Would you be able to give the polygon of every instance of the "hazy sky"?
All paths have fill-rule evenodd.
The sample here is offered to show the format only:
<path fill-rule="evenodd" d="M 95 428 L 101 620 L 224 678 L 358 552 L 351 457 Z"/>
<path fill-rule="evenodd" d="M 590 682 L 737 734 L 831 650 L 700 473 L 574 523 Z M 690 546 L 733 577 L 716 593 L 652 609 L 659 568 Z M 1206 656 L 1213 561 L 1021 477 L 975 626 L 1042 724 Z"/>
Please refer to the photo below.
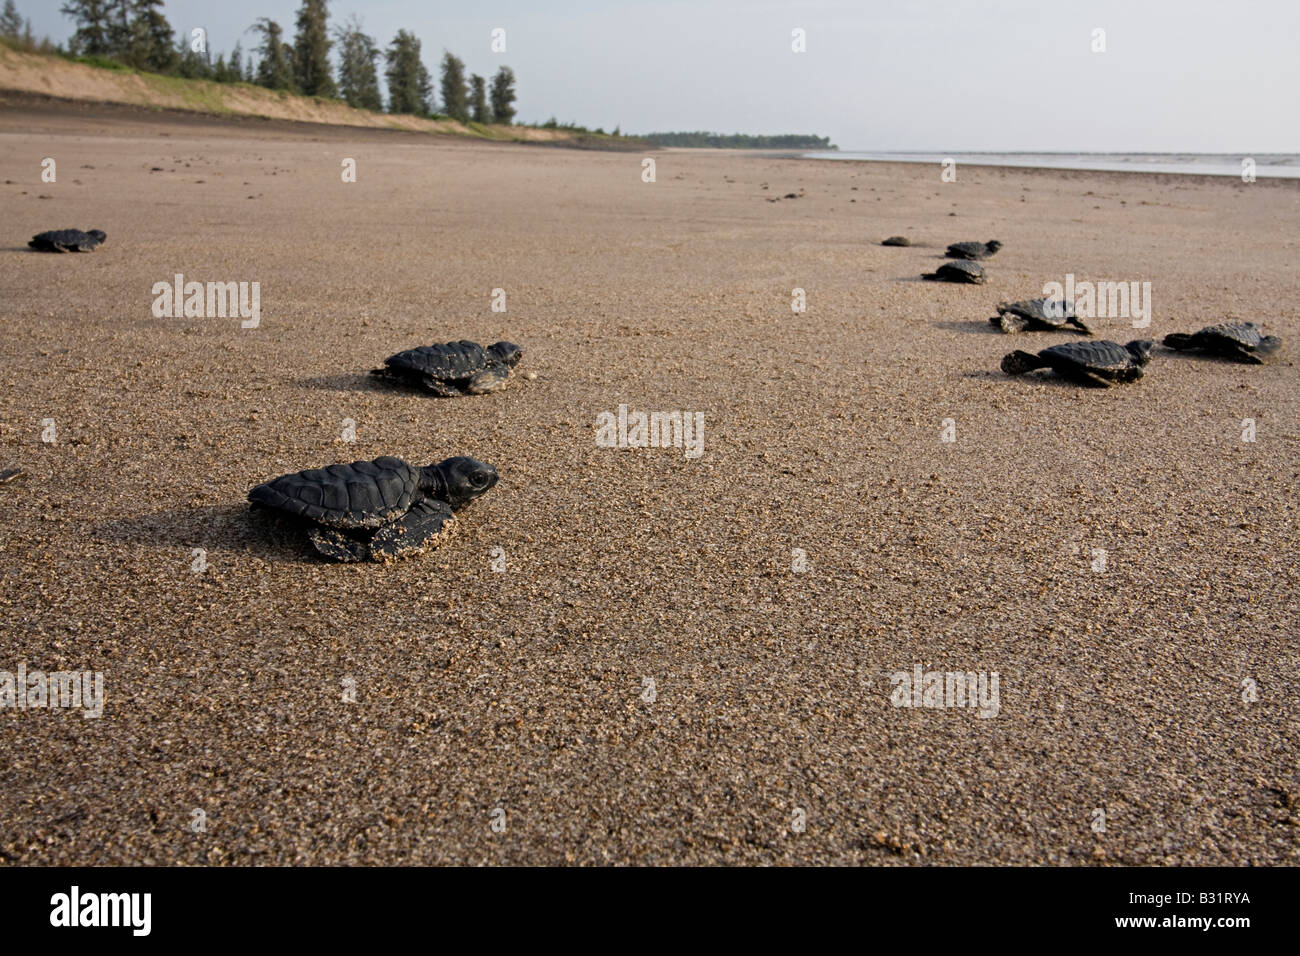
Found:
<path fill-rule="evenodd" d="M 631 132 L 704 129 L 724 132 L 817 133 L 846 149 L 1159 151 L 1300 152 L 1300 0 L 812 0 L 605 0 L 331 0 L 332 23 L 356 12 L 382 47 L 403 27 L 421 37 L 426 65 L 434 75 L 444 48 L 462 57 L 471 72 L 489 74 L 504 63 L 517 73 L 520 119 L 539 122 L 551 117 Z M 272 16 L 292 35 L 298 0 L 167 0 L 165 11 L 176 30 L 206 26 L 214 51 L 228 51 L 257 16 Z M 58 13 L 59 0 L 16 0 L 38 34 L 66 40 L 72 23 Z M 506 29 L 507 53 L 490 52 L 490 31 Z M 806 53 L 791 52 L 791 30 L 806 30 Z M 1095 28 L 1105 29 L 1106 52 L 1091 52 Z"/>

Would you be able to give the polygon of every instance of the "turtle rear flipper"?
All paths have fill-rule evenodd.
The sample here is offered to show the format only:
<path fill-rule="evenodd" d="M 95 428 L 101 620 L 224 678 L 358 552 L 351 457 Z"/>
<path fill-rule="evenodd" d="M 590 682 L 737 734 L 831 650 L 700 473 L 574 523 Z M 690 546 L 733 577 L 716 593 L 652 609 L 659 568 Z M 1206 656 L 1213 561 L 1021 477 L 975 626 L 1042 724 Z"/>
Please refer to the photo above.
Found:
<path fill-rule="evenodd" d="M 370 370 L 369 375 L 374 378 L 382 380 L 393 385 L 409 385 L 413 382 L 422 383 L 423 376 L 405 374 L 403 370 L 385 366 L 385 367 Z"/>
<path fill-rule="evenodd" d="M 309 530 L 308 535 L 313 545 L 320 554 L 332 560 L 345 563 L 352 563 L 364 561 L 370 556 L 370 549 L 365 541 L 350 536 L 335 528 L 317 525 Z"/>
<path fill-rule="evenodd" d="M 1020 375 L 1036 369 L 1046 367 L 1049 363 L 1037 355 L 1021 350 L 1016 350 L 1003 358 L 1001 362 L 1001 369 L 1008 375 Z"/>
<path fill-rule="evenodd" d="M 402 558 L 437 546 L 453 527 L 453 516 L 451 508 L 444 502 L 433 500 L 424 500 L 417 503 L 401 518 L 379 529 L 369 541 L 369 556 L 372 561 L 385 562 Z"/>
<path fill-rule="evenodd" d="M 510 369 L 505 366 L 491 366 L 473 375 L 465 387 L 466 392 L 472 395 L 484 394 L 500 390 L 504 388 L 510 376 Z"/>

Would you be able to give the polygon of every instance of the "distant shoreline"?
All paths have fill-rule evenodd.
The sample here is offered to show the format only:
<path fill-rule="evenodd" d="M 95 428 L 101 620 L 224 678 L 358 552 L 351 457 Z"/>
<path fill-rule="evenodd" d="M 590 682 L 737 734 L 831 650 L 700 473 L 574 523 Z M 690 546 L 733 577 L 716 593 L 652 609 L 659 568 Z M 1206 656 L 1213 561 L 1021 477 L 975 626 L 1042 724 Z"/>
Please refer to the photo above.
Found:
<path fill-rule="evenodd" d="M 1252 156 L 1229 154 L 1135 152 L 1131 153 L 1027 152 L 1020 153 L 974 152 L 943 154 L 938 153 L 842 151 L 803 151 L 800 158 L 819 160 L 943 165 L 944 160 L 952 159 L 957 167 L 968 166 L 1089 172 L 1106 172 L 1206 176 L 1242 179 L 1243 159 L 1253 159 L 1256 179 L 1300 179 L 1300 155 L 1285 153 L 1259 153 Z"/>

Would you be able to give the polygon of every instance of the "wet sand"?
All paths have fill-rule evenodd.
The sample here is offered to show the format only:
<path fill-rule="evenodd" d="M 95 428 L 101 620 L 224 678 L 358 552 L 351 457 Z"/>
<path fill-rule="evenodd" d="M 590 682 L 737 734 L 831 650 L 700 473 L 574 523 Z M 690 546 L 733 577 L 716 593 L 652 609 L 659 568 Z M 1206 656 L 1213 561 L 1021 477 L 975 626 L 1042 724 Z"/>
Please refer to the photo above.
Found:
<path fill-rule="evenodd" d="M 953 184 L 927 166 L 802 161 L 711 152 L 657 151 L 655 184 L 641 181 L 641 156 L 484 144 L 392 133 L 49 110 L 0 112 L 2 461 L 27 475 L 0 486 L 0 669 L 102 671 L 105 715 L 1 708 L 0 861 L 12 864 L 396 863 L 1297 864 L 1297 481 L 1299 475 L 1300 183 L 961 167 Z M 456 534 L 434 552 L 389 566 L 324 564 L 302 539 L 247 511 L 248 488 L 284 471 L 387 454 L 423 463 L 465 453 L 495 464 L 501 483 L 458 517 Z M 1158 351 L 1142 382 L 1092 391 L 998 371 L 1004 353 L 1074 339 L 1069 333 L 1004 336 L 986 324 L 999 300 L 1031 298 L 1065 277 L 1151 282 L 1154 321 L 1097 320 L 1102 338 L 1157 337 L 1229 318 L 1259 320 L 1288 344 L 1274 363 L 1258 368 Z M 499 395 L 444 401 L 372 384 L 364 373 L 401 348 L 462 338 L 521 343 L 524 371 Z M 152 286 L 181 272 L 190 281 L 260 281 L 261 327 L 226 318 L 154 318 Z M 596 417 L 619 407 L 704 414 L 704 451 L 598 448 Z M 893 706 L 891 673 L 925 670 L 998 673 L 998 713 Z M 1003 240 L 984 287 L 922 283 L 949 241 Z M 109 241 L 90 256 L 29 254 L 32 233 L 67 226 L 106 229 Z M 39 182 L 41 158 L 57 159 L 57 184 Z M 880 248 L 895 233 L 921 245 Z M 350 156 L 359 181 L 339 180 Z"/>

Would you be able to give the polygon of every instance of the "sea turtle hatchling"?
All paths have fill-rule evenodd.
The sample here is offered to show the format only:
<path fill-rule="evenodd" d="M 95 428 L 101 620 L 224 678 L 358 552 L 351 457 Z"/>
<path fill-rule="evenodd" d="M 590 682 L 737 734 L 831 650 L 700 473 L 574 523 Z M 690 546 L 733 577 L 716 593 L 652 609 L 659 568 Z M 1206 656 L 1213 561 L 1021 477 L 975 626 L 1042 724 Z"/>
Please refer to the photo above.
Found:
<path fill-rule="evenodd" d="M 907 247 L 911 246 L 911 241 L 907 237 L 901 236 L 892 236 L 885 239 L 881 242 L 881 246 L 896 247 Z"/>
<path fill-rule="evenodd" d="M 62 229 L 40 233 L 33 237 L 28 244 L 32 249 L 49 252 L 91 252 L 99 245 L 106 241 L 106 234 L 103 230 L 93 229 L 86 231 L 75 229 Z"/>
<path fill-rule="evenodd" d="M 1153 344 L 1150 340 L 1137 340 L 1121 345 L 1112 341 L 1078 341 L 1049 347 L 1036 354 L 1017 350 L 1005 356 L 1001 363 L 1002 370 L 1009 375 L 1018 375 L 1040 368 L 1051 368 L 1058 374 L 1079 384 L 1096 387 L 1107 387 L 1112 384 L 1132 382 L 1142 378 L 1145 364 L 1150 361 Z"/>
<path fill-rule="evenodd" d="M 979 264 L 968 261 L 960 260 L 943 263 L 934 273 L 922 274 L 923 279 L 934 281 L 943 281 L 957 283 L 982 284 L 986 282 L 987 278 L 985 271 Z"/>
<path fill-rule="evenodd" d="M 1008 333 L 1017 333 L 1027 329 L 1060 331 L 1069 326 L 1085 334 L 1092 334 L 1092 330 L 1076 315 L 1074 303 L 1057 299 L 1040 298 L 1012 303 L 1001 303 L 996 307 L 999 315 L 989 318 L 990 324 Z"/>
<path fill-rule="evenodd" d="M 485 348 L 474 342 L 462 340 L 441 345 L 423 346 L 400 352 L 385 359 L 385 367 L 371 371 L 372 375 L 418 385 L 440 397 L 483 394 L 499 390 L 505 386 L 515 365 L 521 360 L 523 350 L 515 344 L 502 341 Z"/>
<path fill-rule="evenodd" d="M 961 242 L 948 245 L 945 255 L 950 258 L 971 260 L 984 259 L 992 256 L 1003 246 L 999 240 L 991 240 L 986 243 L 974 242 Z"/>
<path fill-rule="evenodd" d="M 1208 326 L 1193 334 L 1172 333 L 1164 337 L 1163 345 L 1176 350 L 1197 350 L 1251 364 L 1263 364 L 1260 356 L 1275 353 L 1281 346 L 1281 338 L 1263 335 L 1259 327 L 1253 322 L 1232 322 Z"/>
<path fill-rule="evenodd" d="M 419 553 L 436 546 L 450 530 L 454 512 L 492 488 L 499 479 L 494 467 L 469 457 L 453 457 L 426 467 L 413 466 L 400 458 L 385 456 L 374 460 L 332 465 L 285 475 L 254 487 L 247 496 L 254 505 L 274 509 L 302 520 L 315 549 L 329 559 L 344 562 L 372 561 L 386 562 Z"/>

